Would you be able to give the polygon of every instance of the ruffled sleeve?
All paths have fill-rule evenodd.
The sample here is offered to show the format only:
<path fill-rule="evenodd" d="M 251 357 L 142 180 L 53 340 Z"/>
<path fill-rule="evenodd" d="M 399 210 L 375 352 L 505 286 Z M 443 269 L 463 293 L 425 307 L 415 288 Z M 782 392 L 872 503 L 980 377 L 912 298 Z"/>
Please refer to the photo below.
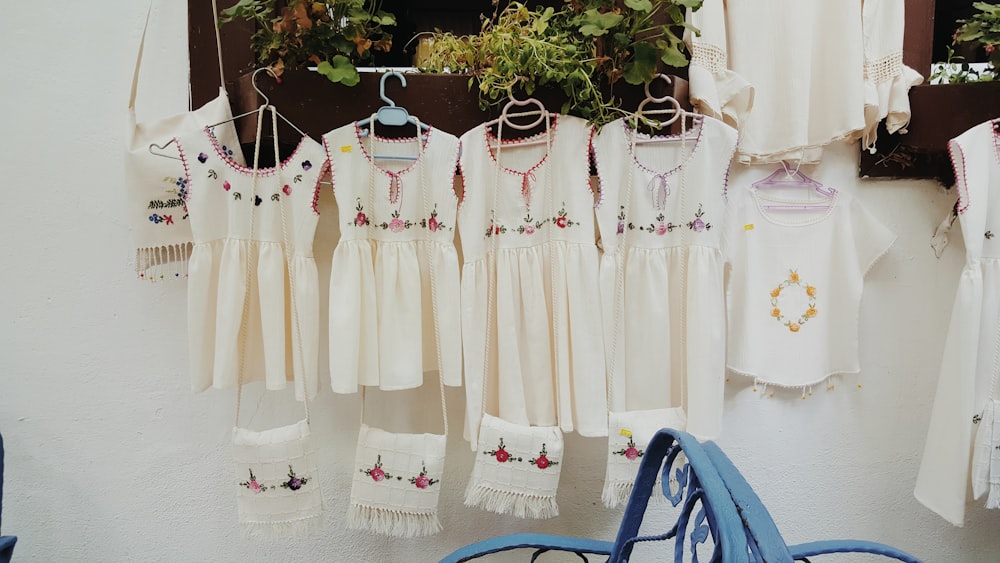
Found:
<path fill-rule="evenodd" d="M 863 136 L 864 147 L 871 148 L 876 140 L 879 121 L 885 119 L 888 133 L 904 132 L 910 120 L 910 106 L 908 96 L 910 88 L 923 82 L 923 77 L 915 70 L 903 64 L 904 0 L 865 0 L 863 14 L 864 48 L 865 56 L 864 69 L 865 91 L 865 130 Z"/>
<path fill-rule="evenodd" d="M 691 53 L 691 63 L 689 68 L 690 98 L 692 105 L 701 113 L 718 119 L 739 130 L 753 105 L 754 88 L 746 79 L 729 68 L 727 31 L 724 0 L 706 0 L 698 11 L 688 13 L 688 21 L 701 33 L 694 33 L 689 30 L 685 33 L 685 41 Z"/>

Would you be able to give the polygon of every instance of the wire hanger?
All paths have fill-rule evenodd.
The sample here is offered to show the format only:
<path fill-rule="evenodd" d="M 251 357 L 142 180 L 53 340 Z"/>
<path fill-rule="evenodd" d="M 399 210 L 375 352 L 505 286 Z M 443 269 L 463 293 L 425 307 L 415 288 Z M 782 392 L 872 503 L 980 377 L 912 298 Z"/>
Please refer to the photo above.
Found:
<path fill-rule="evenodd" d="M 644 85 L 644 91 L 646 96 L 641 102 L 632 116 L 632 127 L 638 127 L 640 119 L 655 129 L 666 127 L 683 118 L 692 115 L 685 111 L 679 101 L 670 94 L 658 97 L 651 95 L 650 88 L 651 83 L 659 78 L 665 81 L 668 86 L 672 86 L 672 81 L 670 77 L 664 74 L 657 74 L 650 82 Z M 669 142 L 681 140 L 681 137 L 653 137 L 639 138 L 634 141 L 638 144 Z M 645 106 L 650 103 L 657 104 L 670 103 L 673 107 L 661 109 L 644 110 Z M 646 115 L 669 115 L 670 117 L 664 120 L 656 120 L 646 119 Z"/>
<path fill-rule="evenodd" d="M 372 119 L 380 125 L 391 126 L 418 125 L 422 133 L 420 141 L 424 139 L 430 127 L 409 114 L 405 107 L 399 106 L 385 94 L 386 81 L 390 77 L 398 77 L 403 88 L 407 87 L 406 77 L 398 71 L 390 71 L 383 74 L 380 79 L 379 96 L 387 105 L 380 107 L 373 116 L 357 121 L 356 126 L 360 129 L 359 134 L 363 138 L 371 134 L 373 124 Z M 415 161 L 419 157 L 411 155 L 373 155 L 372 158 L 378 159 Z"/>
<path fill-rule="evenodd" d="M 543 104 L 538 99 L 531 97 L 521 100 L 517 99 L 514 95 L 512 86 L 508 86 L 507 92 L 509 100 L 503 108 L 499 117 L 483 124 L 488 128 L 501 123 L 506 127 L 522 131 L 533 129 L 550 118 L 550 114 Z M 533 116 L 539 116 L 529 124 L 520 124 L 513 122 L 511 118 Z M 546 138 L 519 142 L 518 146 L 527 146 L 548 143 Z M 511 113 L 511 108 L 533 106 L 538 108 L 533 110 L 515 112 Z M 495 142 L 499 143 L 501 139 L 497 138 Z"/>
<path fill-rule="evenodd" d="M 208 128 L 212 128 L 222 124 L 234 121 L 243 117 L 255 114 L 266 109 L 270 109 L 272 111 L 287 124 L 304 137 L 308 136 L 305 132 L 290 121 L 279 112 L 270 103 L 269 97 L 256 85 L 256 77 L 261 72 L 266 72 L 277 80 L 278 78 L 275 72 L 269 67 L 262 67 L 255 70 L 251 76 L 251 84 L 259 96 L 263 98 L 264 103 L 258 108 L 208 126 Z"/>
<path fill-rule="evenodd" d="M 824 199 L 819 202 L 811 202 L 780 204 L 773 204 L 763 205 L 767 209 L 800 210 L 814 210 L 829 209 L 831 199 L 838 193 L 835 188 L 827 187 L 800 171 L 801 161 L 799 161 L 794 169 L 789 169 L 786 161 L 780 161 L 781 167 L 773 172 L 767 177 L 752 184 L 750 189 L 755 190 L 777 187 L 794 187 L 799 186 L 811 189 Z"/>
<path fill-rule="evenodd" d="M 240 118 L 254 114 L 269 108 L 279 117 L 304 137 L 308 136 L 307 134 L 277 111 L 270 103 L 268 96 L 264 92 L 260 90 L 256 83 L 256 77 L 258 73 L 265 71 L 272 76 L 277 79 L 277 76 L 270 67 L 261 67 L 253 72 L 251 76 L 251 83 L 256 92 L 264 99 L 264 103 L 258 108 L 223 121 L 206 126 L 212 128 L 222 124 L 234 121 Z M 162 144 L 151 143 L 148 148 L 150 153 L 157 156 L 177 160 L 182 160 L 178 157 L 168 153 L 157 151 L 164 151 L 170 146 L 175 144 L 176 139 L 172 139 L 166 143 Z"/>

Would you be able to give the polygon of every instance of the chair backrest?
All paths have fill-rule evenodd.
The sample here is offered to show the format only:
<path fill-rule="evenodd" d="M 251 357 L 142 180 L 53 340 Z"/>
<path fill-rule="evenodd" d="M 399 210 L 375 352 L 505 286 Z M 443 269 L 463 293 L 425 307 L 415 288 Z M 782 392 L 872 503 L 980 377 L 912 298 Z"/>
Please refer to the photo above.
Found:
<path fill-rule="evenodd" d="M 702 449 L 716 469 L 729 493 L 740 515 L 751 551 L 758 560 L 777 563 L 794 561 L 784 539 L 763 503 L 733 463 L 718 445 L 711 441 L 707 441 L 702 444 Z"/>
<path fill-rule="evenodd" d="M 639 542 L 674 539 L 675 560 L 682 561 L 685 537 L 690 537 L 691 546 L 710 532 L 716 546 L 712 560 L 727 563 L 742 563 L 751 561 L 743 524 L 724 482 L 697 440 L 687 432 L 661 428 L 649 443 L 644 453 L 632 492 L 608 563 L 627 561 L 635 544 Z M 657 478 L 663 467 L 662 492 L 676 505 L 684 495 L 684 505 L 682 512 L 672 530 L 662 535 L 641 537 L 637 535 Z M 670 474 L 674 461 L 682 451 L 688 466 L 677 474 L 682 490 L 674 495 L 670 490 Z M 692 513 L 699 502 L 703 510 L 696 514 Z M 687 536 L 689 524 L 694 525 Z"/>

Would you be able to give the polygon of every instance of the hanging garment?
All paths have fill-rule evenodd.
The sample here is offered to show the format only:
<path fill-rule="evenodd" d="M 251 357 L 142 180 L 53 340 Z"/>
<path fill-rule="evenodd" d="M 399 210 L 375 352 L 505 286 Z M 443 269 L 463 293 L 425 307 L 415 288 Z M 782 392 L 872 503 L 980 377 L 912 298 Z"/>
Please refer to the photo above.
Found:
<path fill-rule="evenodd" d="M 589 182 L 589 156 L 591 130 L 583 119 L 556 114 L 547 133 L 526 139 L 502 141 L 502 163 L 496 163 L 496 138 L 484 124 L 463 134 L 461 162 L 465 191 L 458 219 L 464 259 L 461 283 L 462 322 L 467 401 L 466 438 L 476 448 L 483 395 L 489 396 L 487 411 L 519 426 L 560 426 L 563 431 L 576 431 L 585 436 L 604 436 L 607 431 L 606 387 L 593 205 L 595 200 Z M 493 334 L 493 354 L 485 362 L 486 334 Z M 486 394 L 484 382 L 497 386 Z M 491 302 L 496 309 L 486 314 Z"/>
<path fill-rule="evenodd" d="M 725 241 L 726 254 L 730 262 L 727 366 L 730 370 L 768 384 L 801 388 L 805 397 L 808 387 L 836 374 L 859 374 L 858 341 L 858 316 L 865 276 L 879 258 L 889 250 L 896 237 L 849 194 L 829 189 L 830 195 L 819 199 L 799 186 L 788 194 L 762 189 L 731 190 L 732 209 Z"/>
<path fill-rule="evenodd" d="M 419 151 L 414 149 L 414 139 L 389 139 L 363 133 L 354 122 L 326 134 L 323 139 L 330 159 L 334 189 L 340 212 L 341 237 L 333 255 L 330 288 L 330 371 L 333 391 L 340 393 L 355 393 L 360 385 L 378 386 L 385 391 L 420 387 L 425 371 L 440 370 L 446 386 L 461 386 L 461 329 L 458 258 L 454 243 L 457 201 L 453 186 L 459 145 L 457 137 L 431 127 Z M 437 269 L 437 296 L 432 300 L 429 269 Z M 410 159 L 373 159 L 373 155 L 401 155 Z M 439 338 L 441 347 L 440 363 L 435 351 Z M 423 208 L 426 196 L 430 210 Z"/>
<path fill-rule="evenodd" d="M 293 154 L 274 168 L 247 168 L 232 159 L 239 149 L 222 144 L 211 128 L 206 128 L 177 139 L 187 179 L 187 200 L 195 243 L 190 260 L 188 299 L 188 331 L 192 386 L 197 393 L 211 386 L 223 388 L 263 379 L 270 390 L 284 389 L 287 377 L 294 379 L 297 398 L 314 397 L 317 391 L 318 333 L 318 274 L 311 248 L 318 218 L 317 203 L 319 182 L 326 169 L 326 155 L 320 143 L 303 136 Z M 278 151 L 276 117 L 272 116 L 275 155 Z M 295 280 L 296 288 L 290 288 L 290 278 Z M 258 147 L 261 133 L 258 120 Z M 297 327 L 292 321 L 297 314 Z"/>
<path fill-rule="evenodd" d="M 723 282 L 725 261 L 720 248 L 726 221 L 726 186 L 737 133 L 714 118 L 696 118 L 693 128 L 682 135 L 657 138 L 664 142 L 646 143 L 651 137 L 636 133 L 621 119 L 605 125 L 593 142 L 602 195 L 596 211 L 603 250 L 600 279 L 604 312 L 605 341 L 615 354 L 607 363 L 614 366 L 611 411 L 679 408 L 687 421 L 687 431 L 706 439 L 720 434 L 725 380 L 725 359 L 718 351 L 725 348 L 725 296 Z"/>
<path fill-rule="evenodd" d="M 222 53 L 219 47 L 220 89 L 219 96 L 198 109 L 148 122 L 136 123 L 135 106 L 139 76 L 152 5 L 151 1 L 139 46 L 132 82 L 128 113 L 128 130 L 126 135 L 125 182 L 128 198 L 128 217 L 136 246 L 135 268 L 138 278 L 153 280 L 187 277 L 189 256 L 193 239 L 186 202 L 187 180 L 183 166 L 173 146 L 166 146 L 173 138 L 198 131 L 206 124 L 223 122 L 232 116 L 222 68 Z M 231 122 L 218 126 L 215 132 L 222 144 L 228 147 L 239 146 L 235 129 Z M 151 143 L 164 147 L 155 154 L 150 150 Z M 233 154 L 234 160 L 242 165 L 242 154 Z M 219 30 L 216 26 L 217 46 Z"/>
<path fill-rule="evenodd" d="M 708 0 L 688 18 L 701 35 L 686 32 L 686 41 L 691 51 L 690 82 L 691 101 L 700 112 L 724 120 L 741 131 L 736 159 L 743 163 L 775 162 L 788 159 L 809 163 L 819 161 L 823 146 L 838 140 L 863 138 L 865 147 L 873 145 L 879 120 L 886 117 L 890 134 L 903 129 L 909 121 L 908 89 L 922 81 L 920 74 L 902 64 L 904 0 L 866 0 L 860 2 L 781 0 L 748 0 L 742 1 Z"/>
<path fill-rule="evenodd" d="M 957 211 L 966 248 L 966 264 L 959 279 L 922 461 L 915 489 L 915 496 L 920 502 L 956 526 L 963 526 L 974 434 L 978 428 L 984 439 L 1000 443 L 1000 435 L 984 417 L 992 399 L 998 399 L 998 374 L 1000 370 L 1000 239 L 996 235 L 1000 230 L 1000 118 L 973 127 L 949 143 L 958 194 Z M 983 479 L 983 471 L 1000 473 L 1000 469 L 992 461 L 980 465 L 972 479 Z M 979 488 L 977 498 L 985 491 Z"/>

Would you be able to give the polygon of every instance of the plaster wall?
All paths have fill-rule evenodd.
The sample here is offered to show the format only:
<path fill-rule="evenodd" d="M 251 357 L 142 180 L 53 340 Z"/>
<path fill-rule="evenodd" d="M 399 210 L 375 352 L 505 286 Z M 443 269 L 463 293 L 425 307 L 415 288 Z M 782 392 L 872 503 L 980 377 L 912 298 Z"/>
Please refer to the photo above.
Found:
<path fill-rule="evenodd" d="M 6 60 L 0 104 L 5 111 L 0 166 L 5 178 L 0 218 L 0 319 L 0 427 L 8 447 L 3 532 L 20 536 L 14 561 L 432 561 L 466 543 L 504 533 L 530 530 L 612 539 L 622 511 L 600 507 L 605 445 L 601 440 L 568 436 L 559 498 L 560 518 L 531 523 L 465 508 L 461 499 L 473 456 L 457 431 L 451 436 L 440 504 L 444 532 L 434 537 L 402 541 L 344 529 L 360 409 L 359 396 L 334 396 L 326 387 L 313 408 L 313 429 L 319 442 L 327 509 L 324 535 L 296 541 L 245 541 L 237 531 L 228 442 L 235 403 L 231 392 L 190 393 L 186 368 L 184 283 L 141 283 L 132 273 L 130 232 L 125 221 L 121 154 L 129 81 L 146 3 L 108 0 L 104 2 L 9 2 L 0 21 L 0 49 Z M 965 527 L 956 529 L 917 503 L 912 496 L 956 283 L 965 255 L 957 228 L 943 258 L 935 259 L 927 240 L 955 197 L 931 181 L 858 181 L 856 147 L 833 146 L 813 177 L 854 194 L 900 238 L 869 276 L 861 311 L 861 377 L 838 380 L 834 390 L 817 389 L 809 400 L 778 390 L 768 398 L 736 375 L 727 386 L 725 430 L 719 441 L 765 501 L 789 542 L 846 537 L 880 540 L 904 548 L 932 563 L 1000 561 L 1000 514 L 971 506 Z M 139 98 L 139 120 L 160 117 L 187 108 L 186 3 L 157 1 Z M 296 420 L 301 411 L 286 395 L 250 396 L 244 403 L 250 423 L 261 428 Z M 436 389 L 412 397 L 368 396 L 392 414 L 374 424 L 404 424 L 399 405 L 417 398 L 419 425 L 437 431 Z M 329 276 L 330 258 L 337 235 L 333 198 L 327 190 L 320 200 L 321 224 L 316 243 L 322 285 Z M 461 390 L 448 390 L 449 410 L 457 430 L 464 406 Z M 730 187 L 764 176 L 770 169 L 735 170 Z M 663 529 L 672 513 L 660 506 L 648 516 L 649 527 Z"/>

